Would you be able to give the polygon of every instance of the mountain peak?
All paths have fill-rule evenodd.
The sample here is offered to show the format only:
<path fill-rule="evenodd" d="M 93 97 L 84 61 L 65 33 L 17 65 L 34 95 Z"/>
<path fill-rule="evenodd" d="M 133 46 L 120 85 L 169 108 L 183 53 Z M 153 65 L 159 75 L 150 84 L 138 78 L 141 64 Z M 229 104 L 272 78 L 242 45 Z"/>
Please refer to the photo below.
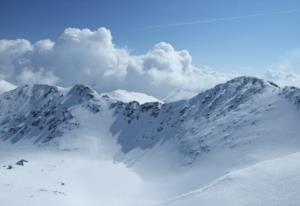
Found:
<path fill-rule="evenodd" d="M 47 97 L 54 98 L 60 96 L 61 94 L 59 90 L 56 86 L 47 85 L 43 84 L 25 84 L 27 85 L 20 86 L 12 90 L 5 92 L 2 94 L 0 94 L 7 98 L 5 98 L 18 100 L 23 99 L 20 103 L 20 104 L 24 104 L 25 101 L 37 101 L 45 99 L 49 98 Z"/>
<path fill-rule="evenodd" d="M 191 105 L 199 105 L 198 110 L 202 112 L 207 114 L 212 112 L 216 109 L 219 109 L 221 113 L 227 112 L 233 110 L 237 108 L 242 104 L 246 102 L 258 94 L 268 91 L 267 88 L 272 88 L 276 87 L 264 80 L 255 77 L 241 76 L 228 81 L 225 83 L 217 85 L 213 88 L 205 91 L 201 93 L 194 97 L 189 101 Z"/>
<path fill-rule="evenodd" d="M 88 86 L 81 84 L 77 84 L 75 85 L 69 90 L 68 95 L 74 95 L 74 94 L 78 96 L 90 98 L 93 98 L 95 93 L 95 91 Z"/>
<path fill-rule="evenodd" d="M 264 88 L 271 85 L 273 86 L 276 84 L 271 84 L 268 82 L 262 79 L 256 77 L 248 76 L 239 76 L 241 77 L 237 77 L 230 80 L 223 84 L 228 85 L 232 85 L 238 87 L 246 87 L 244 86 L 251 87 Z"/>

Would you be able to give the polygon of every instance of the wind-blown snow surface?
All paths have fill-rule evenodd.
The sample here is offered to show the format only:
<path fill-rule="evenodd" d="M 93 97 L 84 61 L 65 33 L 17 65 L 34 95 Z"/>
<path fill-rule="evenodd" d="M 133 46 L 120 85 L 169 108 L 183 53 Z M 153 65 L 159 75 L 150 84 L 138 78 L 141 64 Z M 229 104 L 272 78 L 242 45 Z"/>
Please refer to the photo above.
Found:
<path fill-rule="evenodd" d="M 273 83 L 250 77 L 239 77 L 201 93 L 191 99 L 168 103 L 152 102 L 141 104 L 136 101 L 130 102 L 123 102 L 113 95 L 101 94 L 84 85 L 77 85 L 67 91 L 56 87 L 45 85 L 24 86 L 0 95 L 0 137 L 3 141 L 1 145 L 1 162 L 2 166 L 0 175 L 1 200 L 19 205 L 19 200 L 32 205 L 38 205 L 42 202 L 55 201 L 56 205 L 106 205 L 110 206 L 139 205 L 218 205 L 222 204 L 237 205 L 274 205 L 276 200 L 282 205 L 294 205 L 300 192 L 298 169 L 293 163 L 298 161 L 300 149 L 300 117 L 298 109 L 300 108 L 300 89 L 293 87 L 280 88 Z M 29 161 L 23 167 L 13 164 L 22 158 Z M 258 196 L 257 187 L 267 196 Z M 284 196 L 270 198 L 280 192 Z M 13 199 L 17 193 L 21 194 L 19 199 Z M 294 187 L 287 186 L 294 180 Z"/>
<path fill-rule="evenodd" d="M 1 193 L 0 195 L 1 205 L 13 206 L 28 205 L 36 206 L 45 205 L 52 205 L 63 206 L 67 205 L 74 206 L 80 206 L 87 205 L 91 206 L 102 205 L 122 205 L 126 206 L 143 205 L 141 198 L 140 191 L 142 184 L 141 178 L 122 164 L 115 164 L 111 161 L 107 160 L 101 160 L 88 157 L 76 152 L 64 151 L 54 151 L 44 148 L 40 151 L 35 149 L 23 147 L 22 149 L 6 148 L 1 147 L 1 164 L 6 166 L 11 164 L 13 168 L 9 170 L 4 167 L 0 167 L 0 187 Z M 23 158 L 29 161 L 23 166 L 19 166 L 14 163 Z"/>
<path fill-rule="evenodd" d="M 300 153 L 296 153 L 291 155 L 286 156 L 274 160 L 264 161 L 247 168 L 231 172 L 214 181 L 210 184 L 197 190 L 195 190 L 179 196 L 163 203 L 159 204 L 161 206 L 194 206 L 198 204 L 201 205 L 222 205 L 235 206 L 246 205 L 250 206 L 255 205 L 259 205 L 263 206 L 268 205 L 291 205 L 298 206 L 300 201 L 299 191 L 300 185 L 300 178 L 299 171 L 300 167 L 299 163 L 300 157 Z"/>

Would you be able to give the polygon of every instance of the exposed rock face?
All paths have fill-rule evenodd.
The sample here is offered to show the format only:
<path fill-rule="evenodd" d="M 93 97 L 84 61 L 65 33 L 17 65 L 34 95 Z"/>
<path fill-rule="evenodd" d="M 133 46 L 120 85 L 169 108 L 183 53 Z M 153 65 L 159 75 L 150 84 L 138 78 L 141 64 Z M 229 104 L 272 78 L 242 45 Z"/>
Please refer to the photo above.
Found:
<path fill-rule="evenodd" d="M 28 161 L 24 159 L 22 159 L 18 161 L 17 160 L 16 165 L 23 166 L 24 166 L 25 163 L 28 163 Z"/>

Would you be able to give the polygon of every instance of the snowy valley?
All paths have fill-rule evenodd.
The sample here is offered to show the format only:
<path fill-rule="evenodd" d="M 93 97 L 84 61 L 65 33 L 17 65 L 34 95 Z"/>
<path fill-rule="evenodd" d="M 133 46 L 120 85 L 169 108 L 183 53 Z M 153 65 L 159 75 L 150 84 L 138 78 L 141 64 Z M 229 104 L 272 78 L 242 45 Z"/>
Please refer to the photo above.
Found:
<path fill-rule="evenodd" d="M 7 206 L 31 205 L 92 206 L 96 205 L 115 206 L 144 206 L 247 205 L 300 205 L 300 176 L 299 172 L 300 150 L 300 89 L 293 87 L 279 87 L 274 83 L 253 77 L 238 77 L 190 98 L 166 103 L 148 95 L 120 90 L 109 93 L 100 93 L 90 87 L 83 85 L 76 85 L 69 89 L 47 85 L 25 85 L 0 94 L 0 204 Z M 22 166 L 15 163 L 21 160 L 26 160 Z"/>

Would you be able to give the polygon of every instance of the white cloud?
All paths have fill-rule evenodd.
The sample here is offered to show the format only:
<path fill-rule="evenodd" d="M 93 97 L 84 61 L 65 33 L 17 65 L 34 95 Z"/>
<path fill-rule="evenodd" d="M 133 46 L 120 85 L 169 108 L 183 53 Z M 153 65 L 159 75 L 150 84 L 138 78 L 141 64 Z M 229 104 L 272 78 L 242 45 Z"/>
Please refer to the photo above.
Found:
<path fill-rule="evenodd" d="M 20 69 L 27 64 L 28 59 L 25 57 L 27 53 L 33 50 L 33 48 L 30 42 L 26 40 L 20 39 L 16 39 L 18 40 L 0 40 L 0 75 L 1 79 L 9 79 L 20 72 Z"/>
<path fill-rule="evenodd" d="M 277 63 L 271 64 L 268 69 L 263 76 L 263 78 L 273 81 L 282 86 L 296 86 L 300 87 L 300 49 L 293 49 L 282 56 Z"/>
<path fill-rule="evenodd" d="M 35 47 L 36 52 L 40 53 L 44 52 L 48 52 L 51 51 L 55 44 L 54 42 L 53 42 L 49 39 L 43 39 L 45 40 L 41 40 L 37 42 L 34 45 L 34 49 Z"/>
<path fill-rule="evenodd" d="M 184 50 L 177 51 L 172 45 L 165 42 L 158 43 L 145 54 L 139 55 L 133 55 L 125 48 L 120 48 L 113 43 L 111 32 L 107 29 L 102 27 L 95 31 L 87 29 L 68 28 L 64 31 L 56 42 L 47 39 L 32 43 L 24 39 L 10 40 L 0 40 L 0 78 L 5 79 L 15 84 L 34 83 L 38 83 L 57 84 L 63 86 L 70 86 L 76 83 L 82 83 L 91 85 L 101 91 L 108 91 L 116 89 L 124 89 L 148 93 L 148 94 L 160 97 L 166 96 L 171 92 L 178 90 L 187 90 L 198 91 L 229 79 L 227 75 L 222 74 L 212 71 L 207 68 L 201 68 L 197 67 L 192 64 L 192 58 L 188 51 Z"/>
<path fill-rule="evenodd" d="M 42 68 L 39 69 L 41 70 L 36 71 L 26 68 L 24 68 L 20 74 L 16 76 L 16 80 L 21 84 L 25 84 L 29 82 L 31 83 L 32 82 L 42 84 L 54 84 L 59 81 L 59 78 L 56 76 L 50 71 L 46 71 Z"/>
<path fill-rule="evenodd" d="M 281 86 L 295 86 L 300 87 L 300 74 L 298 74 L 293 72 L 279 71 L 273 70 L 269 70 L 265 73 L 264 78 L 271 81 L 272 81 Z"/>
<path fill-rule="evenodd" d="M 294 49 L 289 51 L 280 58 L 278 62 L 269 66 L 271 69 L 283 71 L 300 71 L 300 49 Z"/>

